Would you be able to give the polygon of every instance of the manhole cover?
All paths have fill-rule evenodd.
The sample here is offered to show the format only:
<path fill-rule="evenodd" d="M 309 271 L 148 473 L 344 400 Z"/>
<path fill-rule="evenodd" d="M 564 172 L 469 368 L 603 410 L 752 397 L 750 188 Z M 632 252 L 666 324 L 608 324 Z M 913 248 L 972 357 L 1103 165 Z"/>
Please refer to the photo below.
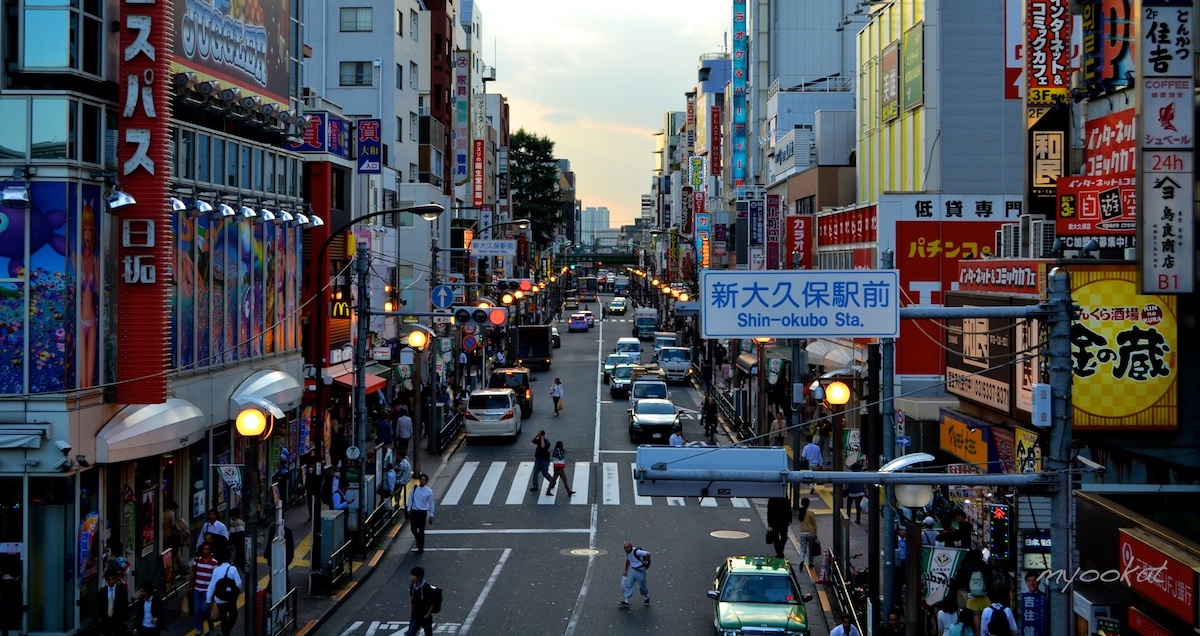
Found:
<path fill-rule="evenodd" d="M 605 550 L 590 548 L 577 548 L 573 549 L 568 549 L 561 552 L 563 554 L 574 556 L 596 556 L 603 555 L 607 553 Z"/>
<path fill-rule="evenodd" d="M 716 531 L 710 533 L 710 536 L 721 539 L 744 539 L 749 537 L 748 533 L 740 531 L 726 530 Z"/>

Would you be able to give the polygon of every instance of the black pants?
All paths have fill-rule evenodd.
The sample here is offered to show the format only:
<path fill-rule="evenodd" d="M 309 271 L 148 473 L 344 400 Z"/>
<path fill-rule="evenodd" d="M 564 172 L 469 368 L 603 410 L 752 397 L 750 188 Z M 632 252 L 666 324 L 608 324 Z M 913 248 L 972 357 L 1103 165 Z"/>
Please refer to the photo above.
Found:
<path fill-rule="evenodd" d="M 222 636 L 231 636 L 235 624 L 237 619 L 238 610 L 236 602 L 225 602 L 223 603 L 216 603 L 219 614 L 221 629 Z"/>
<path fill-rule="evenodd" d="M 134 636 L 160 636 L 161 632 L 161 628 L 156 626 L 150 627 L 140 626 L 135 628 L 134 632 Z"/>
<path fill-rule="evenodd" d="M 418 630 L 423 630 L 426 636 L 433 636 L 433 621 L 432 616 L 425 616 L 423 613 L 419 615 L 411 616 L 408 630 L 406 632 L 406 636 L 417 636 Z"/>
<path fill-rule="evenodd" d="M 862 504 L 864 499 L 864 495 L 852 495 L 847 498 L 846 513 L 848 517 L 852 507 L 856 509 L 856 522 L 861 522 Z"/>
<path fill-rule="evenodd" d="M 419 552 L 424 550 L 426 532 L 425 531 L 428 515 L 428 511 L 422 510 L 409 510 L 409 522 L 411 527 L 411 531 L 416 541 L 416 547 Z"/>

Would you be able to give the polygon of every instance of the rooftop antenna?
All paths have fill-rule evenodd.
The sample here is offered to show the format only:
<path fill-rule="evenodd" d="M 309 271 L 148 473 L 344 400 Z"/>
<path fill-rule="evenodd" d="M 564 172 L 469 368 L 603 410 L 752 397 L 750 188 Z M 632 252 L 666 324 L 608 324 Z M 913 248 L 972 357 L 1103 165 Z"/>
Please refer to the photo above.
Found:
<path fill-rule="evenodd" d="M 722 55 L 728 55 L 728 31 L 724 31 L 722 39 Z"/>

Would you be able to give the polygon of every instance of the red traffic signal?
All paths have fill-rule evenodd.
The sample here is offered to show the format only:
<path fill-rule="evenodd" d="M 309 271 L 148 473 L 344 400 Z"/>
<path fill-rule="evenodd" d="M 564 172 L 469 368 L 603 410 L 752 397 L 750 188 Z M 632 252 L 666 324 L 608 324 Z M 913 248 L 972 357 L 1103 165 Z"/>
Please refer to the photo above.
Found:
<path fill-rule="evenodd" d="M 507 322 L 507 308 L 455 307 L 453 313 L 455 324 L 459 326 L 477 325 L 481 327 L 487 327 L 503 325 Z"/>

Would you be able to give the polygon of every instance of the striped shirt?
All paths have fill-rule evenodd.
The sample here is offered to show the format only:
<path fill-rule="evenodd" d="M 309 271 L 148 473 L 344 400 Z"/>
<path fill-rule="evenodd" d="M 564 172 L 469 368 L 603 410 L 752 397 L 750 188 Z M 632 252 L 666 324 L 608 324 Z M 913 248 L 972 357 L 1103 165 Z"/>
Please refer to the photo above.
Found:
<path fill-rule="evenodd" d="M 202 557 L 197 557 L 194 561 L 193 565 L 194 579 L 194 590 L 200 592 L 207 592 L 211 581 L 213 572 L 220 563 L 214 558 L 210 557 L 206 558 Z"/>

